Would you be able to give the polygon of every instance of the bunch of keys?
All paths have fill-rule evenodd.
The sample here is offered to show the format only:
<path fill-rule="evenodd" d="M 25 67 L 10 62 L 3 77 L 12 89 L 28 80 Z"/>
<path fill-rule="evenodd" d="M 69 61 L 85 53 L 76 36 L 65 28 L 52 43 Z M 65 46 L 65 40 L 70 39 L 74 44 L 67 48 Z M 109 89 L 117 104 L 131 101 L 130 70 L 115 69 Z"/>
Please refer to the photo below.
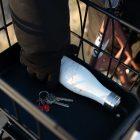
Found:
<path fill-rule="evenodd" d="M 60 97 L 57 97 L 51 93 L 50 93 L 46 91 L 41 91 L 39 94 L 39 105 L 41 110 L 45 111 L 49 111 L 50 109 L 50 105 L 54 104 L 64 107 L 68 108 L 69 106 L 70 105 L 60 102 L 62 101 L 69 102 L 73 102 L 73 99 L 64 98 Z"/>

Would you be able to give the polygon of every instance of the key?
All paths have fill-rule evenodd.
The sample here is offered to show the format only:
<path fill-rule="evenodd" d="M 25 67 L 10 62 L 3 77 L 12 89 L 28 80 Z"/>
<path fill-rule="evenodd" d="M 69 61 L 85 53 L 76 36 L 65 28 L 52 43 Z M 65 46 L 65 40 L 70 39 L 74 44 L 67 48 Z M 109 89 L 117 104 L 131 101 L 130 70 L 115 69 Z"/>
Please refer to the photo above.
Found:
<path fill-rule="evenodd" d="M 55 95 L 51 94 L 49 94 L 49 98 L 55 98 L 55 100 L 59 101 L 72 102 L 73 102 L 73 99 L 71 99 L 60 97 L 56 97 Z"/>
<path fill-rule="evenodd" d="M 72 102 L 73 102 L 73 99 L 64 98 L 60 97 L 56 97 L 56 100 L 59 101 Z"/>
<path fill-rule="evenodd" d="M 67 107 L 68 109 L 69 105 L 67 104 L 62 103 L 56 100 L 58 99 L 53 95 L 51 93 L 50 97 L 49 95 L 47 99 L 46 97 L 47 101 L 45 101 L 49 104 L 55 104 L 60 106 Z"/>
<path fill-rule="evenodd" d="M 67 104 L 65 104 L 57 101 L 52 104 L 54 104 L 64 107 L 69 108 L 69 105 Z"/>
<path fill-rule="evenodd" d="M 73 99 L 64 98 L 60 97 L 56 97 L 56 96 L 46 91 L 41 91 L 43 92 L 40 92 L 39 96 L 39 100 L 42 104 L 46 104 L 50 105 L 55 104 L 60 106 L 67 107 L 68 109 L 69 105 L 61 102 L 59 101 L 72 102 L 73 102 Z M 44 95 L 43 94 L 45 94 L 45 98 Z"/>

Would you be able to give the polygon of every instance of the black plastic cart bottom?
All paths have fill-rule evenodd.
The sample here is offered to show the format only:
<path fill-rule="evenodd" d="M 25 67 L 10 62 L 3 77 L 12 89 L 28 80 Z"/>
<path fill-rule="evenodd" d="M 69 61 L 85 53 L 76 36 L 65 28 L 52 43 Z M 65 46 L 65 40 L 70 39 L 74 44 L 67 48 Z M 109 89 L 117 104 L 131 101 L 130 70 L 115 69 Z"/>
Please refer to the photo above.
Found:
<path fill-rule="evenodd" d="M 121 139 L 126 133 L 130 128 L 133 123 L 138 119 L 140 113 L 139 109 L 139 105 L 137 101 L 133 96 L 126 92 L 117 85 L 113 83 L 108 79 L 95 71 L 94 73 L 101 82 L 113 91 L 118 94 L 122 97 L 122 108 L 118 109 L 115 111 L 111 112 L 106 109 L 93 101 L 75 94 L 62 87 L 59 88 L 54 94 L 61 96 L 70 98 L 74 99 L 74 103 L 70 104 L 70 108 L 65 108 L 54 105 L 52 106 L 51 111 L 46 114 L 48 115 L 64 128 L 78 140 L 98 140 Z M 31 79 L 28 75 L 24 66 L 19 63 L 19 46 L 15 45 L 0 55 L 0 77 L 18 91 L 25 97 L 30 101 L 37 105 L 38 93 L 43 90 L 46 90 L 46 85 L 36 80 Z M 37 133 L 37 129 L 35 121 L 31 116 L 17 105 L 19 118 L 20 122 L 28 127 L 33 132 Z M 14 116 L 16 115 L 13 106 L 11 99 L 2 92 L 0 94 L 0 107 L 3 109 L 8 110 L 9 114 Z M 44 133 L 42 133 L 42 139 L 47 140 L 45 139 L 51 140 L 58 139 L 54 135 L 47 130 L 43 129 Z M 84 66 L 88 67 L 85 63 Z M 120 116 L 116 114 L 120 114 Z"/>

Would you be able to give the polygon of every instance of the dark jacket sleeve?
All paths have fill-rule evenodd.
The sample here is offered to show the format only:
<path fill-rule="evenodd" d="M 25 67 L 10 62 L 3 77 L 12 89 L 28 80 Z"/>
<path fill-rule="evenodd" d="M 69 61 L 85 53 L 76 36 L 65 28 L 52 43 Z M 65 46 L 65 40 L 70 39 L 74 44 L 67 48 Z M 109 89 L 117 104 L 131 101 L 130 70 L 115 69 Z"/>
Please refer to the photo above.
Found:
<path fill-rule="evenodd" d="M 70 38 L 69 17 L 69 15 L 68 0 L 14 0 L 10 0 L 10 7 L 14 25 L 17 38 L 20 45 L 22 49 L 21 53 L 21 57 L 24 59 L 27 64 L 25 65 L 33 65 L 37 67 L 43 68 L 52 67 L 53 69 L 54 64 L 58 61 L 60 61 L 60 59 L 64 53 L 67 45 L 69 44 Z"/>

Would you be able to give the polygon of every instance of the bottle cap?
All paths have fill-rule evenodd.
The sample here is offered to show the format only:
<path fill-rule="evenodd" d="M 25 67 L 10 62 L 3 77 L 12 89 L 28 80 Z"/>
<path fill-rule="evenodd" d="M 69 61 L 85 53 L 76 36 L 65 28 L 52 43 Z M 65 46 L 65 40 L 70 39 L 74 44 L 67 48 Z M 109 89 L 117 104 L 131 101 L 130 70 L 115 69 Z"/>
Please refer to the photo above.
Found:
<path fill-rule="evenodd" d="M 121 101 L 121 97 L 120 97 L 114 93 L 112 91 L 107 97 L 105 100 L 105 106 L 106 106 L 113 109 L 113 108 L 117 107 L 120 103 Z"/>

